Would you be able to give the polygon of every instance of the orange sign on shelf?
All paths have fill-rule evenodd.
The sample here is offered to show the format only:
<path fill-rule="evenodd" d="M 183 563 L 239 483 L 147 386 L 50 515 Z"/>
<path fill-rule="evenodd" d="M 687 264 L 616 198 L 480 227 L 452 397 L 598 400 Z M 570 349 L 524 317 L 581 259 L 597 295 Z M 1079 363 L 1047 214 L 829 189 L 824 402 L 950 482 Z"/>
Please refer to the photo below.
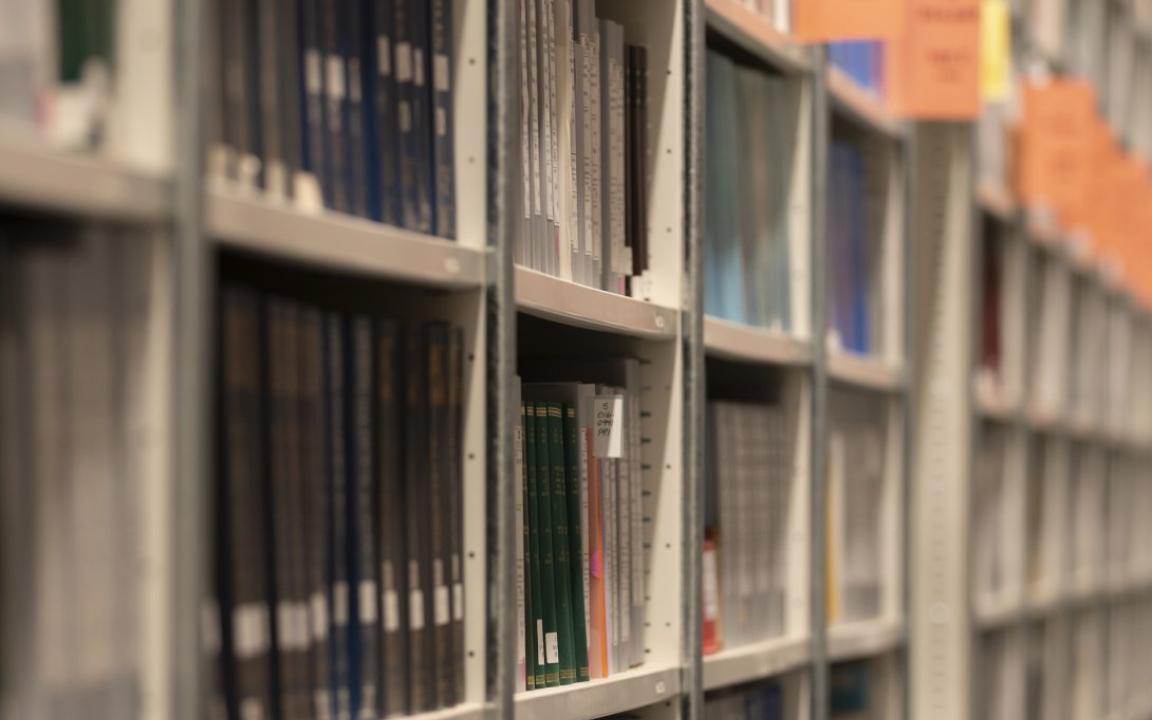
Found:
<path fill-rule="evenodd" d="M 1023 124 L 1020 149 L 1021 161 L 1019 196 L 1026 202 L 1053 204 L 1064 216 L 1081 217 L 1089 185 L 1090 163 L 1094 148 L 1095 92 L 1091 85 L 1082 81 L 1060 79 L 1048 81 L 1025 83 L 1023 90 Z"/>
<path fill-rule="evenodd" d="M 843 40 L 865 40 L 890 38 L 898 34 L 904 25 L 905 0 L 793 0 L 793 34 L 800 42 L 823 42 Z"/>
<path fill-rule="evenodd" d="M 980 44 L 981 13 L 979 0 L 908 0 L 903 32 L 891 41 L 885 54 L 890 106 L 895 114 L 910 118 L 933 119 L 969 119 L 977 117 L 981 111 L 981 67 Z"/>

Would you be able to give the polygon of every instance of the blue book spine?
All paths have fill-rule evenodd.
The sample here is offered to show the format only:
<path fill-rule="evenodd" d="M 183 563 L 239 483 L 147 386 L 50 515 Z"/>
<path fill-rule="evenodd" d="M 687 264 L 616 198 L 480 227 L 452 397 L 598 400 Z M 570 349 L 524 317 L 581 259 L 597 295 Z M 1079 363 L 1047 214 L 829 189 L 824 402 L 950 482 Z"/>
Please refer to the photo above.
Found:
<path fill-rule="evenodd" d="M 432 233 L 434 229 L 434 190 L 432 137 L 433 133 L 432 106 L 430 10 L 428 0 L 409 0 L 409 15 L 412 44 L 412 126 L 416 143 L 415 184 L 416 214 L 413 224 L 408 225 L 409 229 L 424 233 Z"/>
<path fill-rule="evenodd" d="M 852 230 L 853 246 L 853 263 L 856 294 L 854 306 L 856 312 L 855 316 L 856 350 L 865 355 L 871 350 L 870 328 L 869 275 L 869 258 L 867 213 L 865 193 L 866 189 L 866 168 L 860 149 L 855 149 L 852 156 L 852 166 L 851 171 L 854 206 Z"/>
<path fill-rule="evenodd" d="M 396 97 L 396 145 L 399 150 L 398 156 L 399 224 L 410 229 L 417 229 L 418 223 L 417 171 L 418 157 L 418 145 L 414 123 L 414 109 L 415 99 L 413 77 L 414 73 L 412 23 L 410 16 L 414 5 L 418 4 L 417 0 L 394 0 L 393 47 L 393 66 Z"/>
<path fill-rule="evenodd" d="M 397 92 L 394 71 L 394 10 L 392 0 L 377 0 L 373 3 L 374 19 L 372 25 L 376 36 L 373 41 L 375 56 L 375 82 L 374 105 L 376 116 L 376 129 L 377 149 L 371 157 L 375 162 L 377 181 L 376 201 L 379 207 L 379 219 L 387 224 L 399 225 L 401 216 L 399 202 L 397 126 Z"/>
<path fill-rule="evenodd" d="M 340 24 L 339 0 L 321 0 L 321 45 L 324 64 L 324 124 L 327 141 L 324 156 L 325 163 L 323 179 L 325 206 L 341 212 L 347 212 L 350 207 L 347 191 L 347 152 L 345 147 L 347 119 L 347 74 L 343 55 L 340 50 Z"/>
<path fill-rule="evenodd" d="M 324 160 L 326 140 L 324 118 L 325 93 L 323 68 L 324 64 L 320 33 L 319 0 L 300 0 L 298 6 L 300 34 L 300 78 L 303 85 L 301 95 L 301 149 L 303 170 L 319 178 L 324 174 Z"/>
<path fill-rule="evenodd" d="M 350 701 L 348 683 L 348 635 L 349 601 L 346 502 L 347 486 L 345 414 L 345 330 L 340 315 L 331 315 L 326 318 L 327 345 L 325 362 L 328 432 L 328 474 L 330 518 L 328 544 L 328 602 L 330 610 L 330 694 L 335 718 L 350 718 Z"/>
<path fill-rule="evenodd" d="M 348 212 L 361 217 L 368 217 L 368 181 L 366 169 L 367 143 L 366 133 L 369 125 L 365 112 L 365 50 L 363 46 L 364 33 L 363 0 L 342 0 L 341 7 L 340 39 L 347 85 L 347 101 L 344 106 L 347 141 L 346 145 Z"/>
<path fill-rule="evenodd" d="M 433 146 L 434 159 L 435 211 L 433 232 L 441 237 L 456 238 L 456 214 L 454 160 L 453 81 L 452 70 L 454 55 L 452 44 L 452 0 L 431 0 L 431 69 L 434 141 Z"/>

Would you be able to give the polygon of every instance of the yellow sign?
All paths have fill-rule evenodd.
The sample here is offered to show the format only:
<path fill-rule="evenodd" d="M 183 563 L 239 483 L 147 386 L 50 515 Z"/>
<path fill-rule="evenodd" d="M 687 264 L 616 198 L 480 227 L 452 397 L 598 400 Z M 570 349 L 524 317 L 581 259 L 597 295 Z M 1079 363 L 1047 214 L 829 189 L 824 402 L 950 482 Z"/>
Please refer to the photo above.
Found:
<path fill-rule="evenodd" d="M 981 56 L 982 76 L 981 80 L 983 100 L 987 102 L 1004 102 L 1008 97 L 1011 79 L 1011 12 L 1006 0 L 983 0 L 981 16 Z"/>

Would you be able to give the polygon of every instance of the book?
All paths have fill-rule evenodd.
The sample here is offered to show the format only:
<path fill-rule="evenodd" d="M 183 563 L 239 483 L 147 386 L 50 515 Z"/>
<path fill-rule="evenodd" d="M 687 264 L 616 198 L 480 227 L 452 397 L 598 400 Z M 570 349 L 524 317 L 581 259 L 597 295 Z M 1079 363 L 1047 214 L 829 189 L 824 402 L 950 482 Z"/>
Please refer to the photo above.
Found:
<path fill-rule="evenodd" d="M 430 9 L 431 21 L 430 45 L 432 108 L 431 126 L 434 138 L 433 142 L 434 214 L 433 232 L 440 237 L 456 238 L 456 200 L 454 156 L 453 67 L 455 56 L 453 45 L 452 3 L 448 0 L 432 0 Z"/>

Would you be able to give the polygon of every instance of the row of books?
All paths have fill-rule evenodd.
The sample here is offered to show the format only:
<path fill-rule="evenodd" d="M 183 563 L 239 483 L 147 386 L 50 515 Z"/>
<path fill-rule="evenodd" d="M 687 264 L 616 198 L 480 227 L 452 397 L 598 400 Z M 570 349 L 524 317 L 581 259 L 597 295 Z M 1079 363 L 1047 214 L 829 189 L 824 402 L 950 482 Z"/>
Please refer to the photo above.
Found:
<path fill-rule="evenodd" d="M 116 227 L 31 220 L 6 216 L 0 219 L 0 498 L 0 636 L 1 715 L 6 718 L 69 717 L 120 718 L 137 714 L 142 686 L 142 565 L 151 564 L 144 556 L 144 498 L 155 475 L 160 429 L 154 426 L 149 391 L 159 377 L 149 343 L 151 251 L 140 233 Z"/>
<path fill-rule="evenodd" d="M 886 417 L 883 397 L 846 389 L 833 389 L 830 402 L 827 471 L 827 615 L 828 623 L 847 622 L 878 617 L 882 610 L 884 551 L 883 537 L 887 523 L 895 522 L 895 518 L 885 519 L 884 492 Z"/>
<path fill-rule="evenodd" d="M 793 476 L 793 440 L 784 408 L 778 405 L 723 401 L 708 402 L 705 504 L 704 611 L 704 654 L 780 635 L 785 632 L 788 543 L 788 514 Z"/>
<path fill-rule="evenodd" d="M 1009 556 L 1016 544 L 1010 534 L 1013 528 L 1013 509 L 1007 470 L 1007 438 L 1003 427 L 986 422 L 981 428 L 973 469 L 972 543 L 974 556 L 972 584 L 976 593 L 986 596 L 993 596 L 1015 584 L 1014 569 Z"/>
<path fill-rule="evenodd" d="M 4 0 L 0 5 L 0 15 L 5 19 L 0 31 L 0 132 L 36 133 L 65 148 L 84 149 L 99 147 L 106 138 L 115 82 L 118 30 L 117 16 L 119 3 L 114 0 L 96 0 L 80 3 L 67 3 L 56 0 Z"/>
<path fill-rule="evenodd" d="M 780 110 L 794 106 L 792 99 L 798 91 L 795 82 L 765 70 L 762 66 L 748 64 L 713 46 L 706 55 L 708 91 L 706 113 L 707 152 L 704 251 L 705 275 L 705 312 L 715 317 L 787 332 L 791 326 L 790 219 L 792 168 L 797 147 L 797 116 Z"/>
<path fill-rule="evenodd" d="M 461 330 L 443 322 L 403 322 L 265 293 L 243 284 L 228 282 L 219 291 L 218 452 L 215 522 L 220 684 L 216 700 L 227 717 L 380 717 L 422 712 L 459 703 L 463 697 L 462 446 L 463 343 Z"/>
<path fill-rule="evenodd" d="M 259 189 L 273 200 L 291 199 L 309 210 L 317 206 L 447 238 L 456 236 L 456 195 L 453 135 L 454 117 L 453 70 L 454 59 L 453 4 L 450 0 L 269 0 L 245 3 L 216 0 L 215 10 L 218 44 L 213 149 L 208 162 L 212 178 L 229 181 L 246 190 Z"/>
<path fill-rule="evenodd" d="M 874 258 L 876 239 L 872 237 L 873 220 L 867 203 L 871 193 L 867 150 L 857 141 L 834 137 L 830 149 L 830 161 L 828 220 L 828 249 L 829 335 L 841 348 L 860 354 L 873 352 L 874 334 Z"/>
<path fill-rule="evenodd" d="M 641 664 L 644 658 L 645 569 L 639 361 L 629 359 L 588 367 L 582 375 L 598 381 L 523 383 L 521 413 L 516 429 L 517 535 L 517 608 L 519 624 L 518 690 L 525 691 L 603 678 Z"/>
<path fill-rule="evenodd" d="M 775 680 L 708 693 L 703 704 L 703 716 L 705 720 L 782 720 L 785 716 L 783 687 Z"/>
<path fill-rule="evenodd" d="M 522 219 L 514 242 L 514 257 L 518 264 L 588 286 L 620 294 L 645 295 L 642 278 L 650 266 L 647 213 L 649 148 L 648 91 L 648 55 L 646 47 L 626 43 L 623 25 L 597 16 L 594 0 L 517 0 L 519 23 L 517 59 L 519 136 L 518 175 L 511 184 Z"/>

